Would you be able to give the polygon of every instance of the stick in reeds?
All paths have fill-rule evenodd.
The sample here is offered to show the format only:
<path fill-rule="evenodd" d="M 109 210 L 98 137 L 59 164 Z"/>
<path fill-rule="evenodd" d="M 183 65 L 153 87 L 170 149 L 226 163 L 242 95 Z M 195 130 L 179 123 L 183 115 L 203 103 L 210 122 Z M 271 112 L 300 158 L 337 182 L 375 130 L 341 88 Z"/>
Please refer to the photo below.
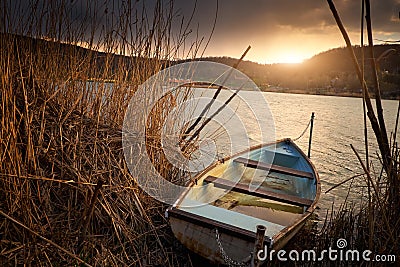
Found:
<path fill-rule="evenodd" d="M 377 62 L 374 55 L 374 47 L 372 33 L 371 13 L 370 2 L 369 0 L 365 0 L 365 4 L 366 10 L 365 18 L 367 23 L 367 28 L 369 47 L 369 58 L 372 68 L 372 75 L 374 83 L 375 93 L 375 97 L 377 110 L 379 125 L 381 129 L 383 141 L 385 142 L 386 146 L 389 146 L 385 122 L 384 120 L 383 113 L 380 90 L 380 84 L 378 80 L 377 66 Z M 390 156 L 390 153 L 382 155 L 386 157 Z M 390 158 L 386 160 L 390 161 Z"/>
<path fill-rule="evenodd" d="M 230 77 L 230 76 L 234 69 L 236 69 L 244 58 L 248 52 L 251 48 L 251 46 L 248 46 L 247 48 L 240 58 L 229 71 L 227 75 L 220 86 L 219 84 L 219 86 L 210 102 L 206 105 L 194 123 L 184 132 L 183 136 L 184 140 L 189 134 L 197 125 L 200 122 L 204 115 L 210 108 L 217 98 L 220 92 L 223 88 L 226 82 Z M 189 138 L 192 140 L 195 138 Z"/>
<path fill-rule="evenodd" d="M 209 117 L 204 121 L 201 125 L 186 142 L 182 147 L 182 151 L 185 151 L 186 149 L 194 139 L 198 137 L 200 133 L 209 122 L 225 108 L 231 101 L 235 97 L 236 97 L 239 92 L 240 92 L 241 88 L 238 88 L 224 103 L 221 107 L 220 107 Z"/>
<path fill-rule="evenodd" d="M 325 194 L 329 193 L 329 192 L 338 187 L 351 180 L 353 180 L 353 179 L 361 176 L 365 174 L 358 174 L 353 176 L 349 178 L 348 178 L 341 182 L 333 186 L 332 187 L 325 191 Z"/>

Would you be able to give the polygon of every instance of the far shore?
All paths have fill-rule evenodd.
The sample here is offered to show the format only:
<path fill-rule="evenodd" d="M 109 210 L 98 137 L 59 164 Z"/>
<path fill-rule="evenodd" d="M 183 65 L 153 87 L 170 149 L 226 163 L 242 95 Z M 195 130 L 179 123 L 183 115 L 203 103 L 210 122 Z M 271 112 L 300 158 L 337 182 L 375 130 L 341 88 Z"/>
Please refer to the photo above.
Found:
<path fill-rule="evenodd" d="M 260 89 L 264 92 L 280 93 L 299 94 L 313 95 L 330 96 L 345 97 L 349 97 L 362 98 L 363 94 L 362 93 L 352 92 L 340 91 L 342 92 L 334 92 L 322 91 L 318 92 L 317 93 L 315 89 L 312 89 L 315 91 L 295 90 L 291 89 L 277 90 L 274 88 L 273 90 L 265 89 Z M 387 100 L 400 100 L 400 96 L 381 96 L 382 99 Z M 371 96 L 372 99 L 375 96 Z"/>
<path fill-rule="evenodd" d="M 323 89 L 310 89 L 309 91 L 300 89 L 292 89 L 286 88 L 270 87 L 266 88 L 260 87 L 260 91 L 264 92 L 281 93 L 296 94 L 315 95 L 326 96 L 349 97 L 362 98 L 363 96 L 362 92 L 352 92 L 341 90 L 335 91 Z M 218 85 L 214 84 L 211 85 L 207 84 L 196 83 L 195 86 L 197 88 L 205 88 L 218 89 L 219 87 Z M 400 95 L 396 96 L 386 96 L 384 95 L 380 97 L 385 100 L 400 100 Z M 229 88 L 223 87 L 225 90 Z M 374 98 L 373 94 L 370 98 Z"/>

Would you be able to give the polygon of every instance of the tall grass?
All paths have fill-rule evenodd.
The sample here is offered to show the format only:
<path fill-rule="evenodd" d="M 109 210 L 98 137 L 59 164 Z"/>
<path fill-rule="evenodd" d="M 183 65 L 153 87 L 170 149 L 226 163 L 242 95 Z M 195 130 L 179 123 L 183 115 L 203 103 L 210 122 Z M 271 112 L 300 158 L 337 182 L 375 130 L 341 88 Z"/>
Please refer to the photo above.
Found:
<path fill-rule="evenodd" d="M 29 1 L 26 7 L 19 1 L 3 1 L 1 7 L 0 70 L 1 74 L 0 139 L 0 263 L 6 265 L 74 265 L 78 263 L 104 266 L 147 265 L 177 266 L 182 262 L 179 255 L 171 250 L 173 240 L 163 217 L 164 207 L 141 190 L 129 173 L 123 158 L 121 131 L 126 108 L 137 87 L 149 77 L 167 65 L 170 59 L 182 56 L 182 47 L 189 32 L 185 19 L 181 17 L 181 31 L 176 35 L 172 30 L 172 23 L 177 20 L 173 2 L 156 1 L 153 8 L 146 7 L 144 1 L 114 1 L 105 4 L 99 1 Z M 164 111 L 152 113 L 154 124 L 148 126 L 155 134 L 158 126 L 172 107 L 170 99 L 166 98 L 157 108 Z M 171 176 L 170 166 L 164 165 L 163 156 L 158 153 L 160 136 L 147 140 L 154 143 L 155 149 L 149 153 L 162 171 Z M 193 53 L 198 50 L 199 43 L 183 53 Z M 78 48 L 76 44 L 88 49 Z"/>

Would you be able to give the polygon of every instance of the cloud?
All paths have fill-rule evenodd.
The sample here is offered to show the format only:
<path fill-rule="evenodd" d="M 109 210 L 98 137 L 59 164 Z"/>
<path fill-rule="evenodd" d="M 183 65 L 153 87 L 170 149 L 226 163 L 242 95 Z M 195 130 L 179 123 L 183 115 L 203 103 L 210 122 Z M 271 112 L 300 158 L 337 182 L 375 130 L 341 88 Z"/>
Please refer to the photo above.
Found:
<path fill-rule="evenodd" d="M 175 17 L 184 17 L 188 20 L 195 8 L 195 13 L 191 24 L 192 28 L 208 29 L 213 23 L 218 2 L 218 21 L 217 28 L 220 33 L 236 31 L 245 32 L 251 32 L 265 28 L 274 29 L 282 29 L 286 28 L 300 29 L 304 32 L 311 31 L 317 28 L 335 25 L 334 21 L 326 1 L 306 0 L 299 1 L 295 0 L 251 0 L 247 1 L 237 0 L 174 0 Z M 157 0 L 126 1 L 114 0 L 105 1 L 97 0 L 79 0 L 37 1 L 37 5 L 28 0 L 9 1 L 9 6 L 13 6 L 14 15 L 20 19 L 28 18 L 34 8 L 37 15 L 50 15 L 45 12 L 57 11 L 61 8 L 65 8 L 65 14 L 78 24 L 85 24 L 96 19 L 96 23 L 106 23 L 107 18 L 117 24 L 120 15 L 124 14 L 124 10 L 130 9 L 135 11 L 129 15 L 134 16 L 136 11 L 141 13 L 144 5 L 147 14 L 151 19 Z M 390 32 L 399 30 L 400 23 L 398 16 L 400 9 L 400 0 L 372 0 L 371 5 L 371 11 L 375 30 Z M 341 16 L 346 27 L 351 30 L 359 29 L 360 19 L 361 1 L 349 0 L 336 0 L 334 2 Z M 169 8 L 169 1 L 165 0 L 161 2 L 164 8 Z M 181 26 L 176 23 L 176 27 Z"/>
<path fill-rule="evenodd" d="M 239 0 L 219 0 L 218 22 L 209 52 L 215 56 L 219 50 L 222 54 L 230 51 L 229 55 L 238 55 L 241 48 L 247 43 L 253 44 L 253 53 L 271 58 L 275 56 L 272 50 L 278 51 L 280 46 L 286 49 L 290 46 L 293 51 L 298 50 L 305 55 L 312 56 L 311 51 L 307 47 L 315 49 L 320 45 L 320 50 L 314 50 L 314 54 L 333 47 L 343 45 L 343 41 L 328 5 L 326 1 L 306 0 L 299 1 L 289 0 L 272 1 L 258 0 L 245 1 Z M 385 38 L 390 39 L 399 38 L 399 31 L 400 21 L 398 17 L 400 6 L 400 0 L 373 0 L 371 4 L 371 13 L 375 38 Z M 336 0 L 334 2 L 344 24 L 354 43 L 358 43 L 360 33 L 361 13 L 361 1 L 349 0 Z M 205 29 L 209 28 L 216 0 L 202 0 L 197 2 L 196 21 Z M 181 0 L 179 7 L 186 11 L 185 6 L 192 1 Z M 271 52 L 268 56 L 263 50 L 270 50 Z"/>
<path fill-rule="evenodd" d="M 203 48 L 211 32 L 215 17 L 217 13 L 217 22 L 208 50 L 210 55 L 237 55 L 249 44 L 253 45 L 252 53 L 259 55 L 264 53 L 262 49 L 271 50 L 274 43 L 274 49 L 278 49 L 279 43 L 286 42 L 285 46 L 292 45 L 293 50 L 303 47 L 302 43 L 313 44 L 313 49 L 317 49 L 315 43 L 321 43 L 321 49 L 329 48 L 328 41 L 334 46 L 342 43 L 336 24 L 325 0 L 247 0 L 173 0 L 173 14 L 172 33 L 175 37 L 187 24 L 192 33 L 187 36 L 187 48 L 193 41 L 203 38 Z M 134 28 L 139 24 L 149 29 L 154 20 L 154 11 L 158 0 L 135 0 L 131 1 L 115 0 L 56 0 L 52 1 L 40 0 L 36 1 L 24 0 L 5 0 L 11 9 L 9 13 L 13 28 L 28 22 L 39 26 L 38 32 L 49 33 L 48 27 L 59 22 L 59 17 L 53 17 L 62 8 L 64 25 L 60 28 L 63 34 L 78 33 L 88 36 L 95 30 L 99 34 L 128 25 L 133 38 L 137 37 L 140 33 Z M 400 0 L 371 0 L 371 9 L 374 33 L 378 39 L 400 39 L 399 29 L 400 23 L 398 16 L 400 9 Z M 333 0 L 345 26 L 351 36 L 356 38 L 360 31 L 361 9 L 361 1 L 351 0 Z M 162 0 L 161 4 L 166 16 L 170 7 L 170 0 Z M 142 20 L 142 15 L 146 17 L 146 21 Z"/>

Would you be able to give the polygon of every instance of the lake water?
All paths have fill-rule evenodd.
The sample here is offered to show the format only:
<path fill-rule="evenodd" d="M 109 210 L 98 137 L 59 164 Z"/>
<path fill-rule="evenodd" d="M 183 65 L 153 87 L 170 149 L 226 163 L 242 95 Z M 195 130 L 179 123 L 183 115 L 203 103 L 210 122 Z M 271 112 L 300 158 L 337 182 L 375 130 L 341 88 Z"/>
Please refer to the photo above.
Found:
<path fill-rule="evenodd" d="M 342 181 L 355 175 L 362 173 L 362 169 L 350 145 L 351 144 L 358 150 L 362 158 L 365 159 L 364 145 L 362 99 L 357 98 L 276 93 L 261 93 L 266 99 L 261 99 L 258 93 L 243 90 L 240 94 L 251 108 L 265 113 L 266 118 L 271 112 L 275 128 L 275 138 L 279 139 L 289 137 L 294 139 L 300 135 L 306 127 L 310 119 L 311 113 L 315 111 L 315 117 L 311 155 L 311 159 L 320 175 L 322 190 L 321 197 L 318 205 L 320 209 L 316 212 L 324 219 L 327 210 L 331 209 L 333 202 L 337 207 L 346 197 L 350 183 L 349 182 L 325 194 L 328 189 Z M 236 143 L 246 143 L 248 138 L 253 143 L 260 142 L 255 120 L 246 108 L 236 102 L 232 101 L 232 109 L 242 120 L 250 123 L 245 127 L 250 128 L 247 134 L 235 139 Z M 383 105 L 387 129 L 389 133 L 394 130 L 398 101 L 392 100 L 383 100 Z M 360 201 L 365 180 L 361 177 L 354 180 L 349 198 L 353 201 Z M 369 148 L 371 160 L 375 162 L 376 172 L 380 172 L 376 154 L 377 146 L 370 126 L 368 130 L 369 138 Z M 309 132 L 308 130 L 305 135 L 296 142 L 307 154 Z M 215 90 L 202 91 L 202 95 L 212 96 Z M 217 98 L 226 99 L 231 93 L 226 91 Z M 232 132 L 237 128 L 233 122 L 231 126 L 226 127 Z M 222 141 L 228 138 L 222 134 L 216 137 Z M 229 124 L 229 119 L 218 119 Z M 224 149 L 219 149 L 218 153 L 227 154 L 228 152 L 220 152 Z M 263 116 L 258 115 L 259 120 L 264 120 Z M 269 107 L 265 104 L 267 100 Z"/>
<path fill-rule="evenodd" d="M 357 149 L 363 159 L 365 158 L 362 101 L 358 98 L 288 94 L 265 93 L 275 119 L 276 131 L 278 138 L 287 137 L 297 137 L 302 131 L 310 116 L 311 112 L 315 112 L 315 116 L 311 155 L 311 159 L 318 171 L 321 179 L 322 191 L 319 207 L 320 215 L 325 214 L 326 210 L 331 208 L 332 203 L 341 204 L 346 196 L 350 183 L 349 182 L 325 194 L 328 189 L 346 179 L 363 172 L 361 167 L 349 144 L 351 144 Z M 394 130 L 398 101 L 390 100 L 383 100 L 383 106 L 387 129 L 389 133 Z M 380 169 L 377 163 L 377 146 L 372 129 L 368 126 L 369 142 L 369 153 L 379 174 Z M 361 177 L 354 181 L 352 188 L 351 200 L 359 200 L 362 188 L 358 185 L 366 185 Z M 308 133 L 296 143 L 305 151 L 308 149 Z"/>

